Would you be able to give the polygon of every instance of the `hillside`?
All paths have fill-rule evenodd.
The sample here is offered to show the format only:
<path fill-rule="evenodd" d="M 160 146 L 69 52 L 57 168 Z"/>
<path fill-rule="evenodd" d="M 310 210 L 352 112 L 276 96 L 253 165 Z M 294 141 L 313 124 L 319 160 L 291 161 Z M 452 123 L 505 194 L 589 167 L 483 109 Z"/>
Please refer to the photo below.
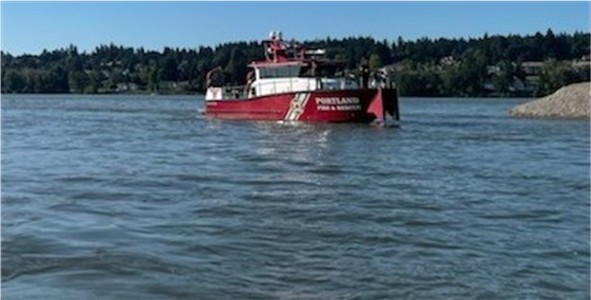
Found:
<path fill-rule="evenodd" d="M 455 97 L 512 96 L 538 97 L 547 95 L 560 87 L 570 83 L 590 80 L 590 34 L 581 32 L 555 34 L 549 29 L 545 34 L 539 32 L 533 35 L 485 35 L 479 38 L 449 38 L 406 40 L 402 39 L 378 41 L 371 37 L 328 38 L 301 42 L 303 46 L 309 49 L 325 48 L 327 58 L 344 61 L 346 68 L 343 72 L 351 74 L 358 73 L 361 62 L 368 62 L 372 71 L 382 67 L 392 70 L 401 96 Z M 46 50 L 37 55 L 29 54 L 14 55 L 0 51 L 2 93 L 173 93 L 201 93 L 205 91 L 205 74 L 215 67 L 222 67 L 223 83 L 231 85 L 245 84 L 248 62 L 265 58 L 261 42 L 241 42 L 223 43 L 214 47 L 200 46 L 189 49 L 167 48 L 159 51 L 113 45 L 101 45 L 89 52 L 80 52 L 76 46 L 53 50 Z"/>

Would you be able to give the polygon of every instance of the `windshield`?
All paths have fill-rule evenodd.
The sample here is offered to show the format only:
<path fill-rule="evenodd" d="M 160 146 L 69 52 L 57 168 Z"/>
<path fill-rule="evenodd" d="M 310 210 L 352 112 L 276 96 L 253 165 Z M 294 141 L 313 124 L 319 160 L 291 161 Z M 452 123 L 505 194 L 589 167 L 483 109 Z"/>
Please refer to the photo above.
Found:
<path fill-rule="evenodd" d="M 259 68 L 259 78 L 261 79 L 274 78 L 278 78 L 297 77 L 300 71 L 300 65 L 289 65 L 291 66 L 271 67 L 263 67 Z"/>

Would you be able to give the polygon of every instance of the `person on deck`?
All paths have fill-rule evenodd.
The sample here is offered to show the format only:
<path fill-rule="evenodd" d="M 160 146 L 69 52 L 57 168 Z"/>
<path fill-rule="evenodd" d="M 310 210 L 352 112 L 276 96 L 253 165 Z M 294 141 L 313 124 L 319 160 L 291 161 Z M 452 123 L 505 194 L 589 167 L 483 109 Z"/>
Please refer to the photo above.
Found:
<path fill-rule="evenodd" d="M 361 87 L 365 89 L 366 88 L 368 88 L 368 85 L 370 74 L 368 61 L 364 58 L 362 58 L 360 66 L 361 72 L 361 79 L 362 79 L 361 83 Z"/>

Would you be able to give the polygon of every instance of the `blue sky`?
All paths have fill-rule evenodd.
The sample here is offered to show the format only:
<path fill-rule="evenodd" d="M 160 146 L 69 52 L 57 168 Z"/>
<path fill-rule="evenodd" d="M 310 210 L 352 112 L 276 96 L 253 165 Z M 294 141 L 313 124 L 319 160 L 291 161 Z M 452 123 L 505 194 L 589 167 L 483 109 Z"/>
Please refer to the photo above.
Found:
<path fill-rule="evenodd" d="M 159 50 L 165 47 L 195 48 L 201 45 L 214 46 L 219 43 L 242 40 L 261 40 L 272 30 L 281 30 L 285 38 L 301 40 L 330 37 L 337 38 L 352 36 L 371 36 L 380 40 L 394 40 L 399 36 L 409 40 L 425 37 L 478 37 L 484 34 L 531 34 L 551 28 L 555 33 L 580 31 L 589 32 L 590 2 L 318 2 L 11 2 L 1 1 L 1 50 L 17 55 L 25 53 L 38 54 L 44 49 L 52 50 L 74 44 L 82 51 L 92 51 L 97 45 L 113 43 L 119 45 Z"/>

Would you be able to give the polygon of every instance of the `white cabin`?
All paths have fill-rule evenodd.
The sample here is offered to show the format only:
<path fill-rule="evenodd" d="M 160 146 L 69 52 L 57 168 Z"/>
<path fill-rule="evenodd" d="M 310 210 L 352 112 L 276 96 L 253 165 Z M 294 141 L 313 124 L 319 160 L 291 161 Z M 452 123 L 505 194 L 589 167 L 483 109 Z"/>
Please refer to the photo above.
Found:
<path fill-rule="evenodd" d="M 342 90 L 355 89 L 359 88 L 358 83 L 352 78 L 341 76 L 322 76 L 322 74 L 310 74 L 310 66 L 305 62 L 294 62 L 250 64 L 254 71 L 254 79 L 251 83 L 244 86 L 236 87 L 211 87 L 207 89 L 206 100 L 242 99 L 276 94 L 298 92 L 321 90 Z"/>
<path fill-rule="evenodd" d="M 222 70 L 218 67 L 207 74 L 208 88 L 205 100 L 225 100 L 246 99 L 256 97 L 287 93 L 322 90 L 338 90 L 359 89 L 359 84 L 351 77 L 345 76 L 342 62 L 327 60 L 323 58 L 325 53 L 323 49 L 310 50 L 296 44 L 283 42 L 281 32 L 271 32 L 269 40 L 263 41 L 263 45 L 265 53 L 265 60 L 251 63 L 248 67 L 252 69 L 246 77 L 247 85 L 241 86 L 211 87 L 212 72 Z"/>

